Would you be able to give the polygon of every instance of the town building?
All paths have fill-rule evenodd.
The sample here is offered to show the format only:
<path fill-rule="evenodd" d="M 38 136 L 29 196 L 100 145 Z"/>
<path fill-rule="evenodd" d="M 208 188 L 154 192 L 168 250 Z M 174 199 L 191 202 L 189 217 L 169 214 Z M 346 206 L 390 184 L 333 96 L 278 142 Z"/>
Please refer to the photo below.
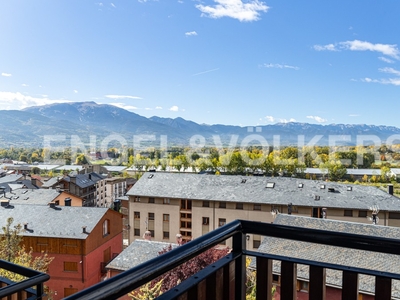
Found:
<path fill-rule="evenodd" d="M 240 219 L 272 223 L 276 215 L 281 213 L 363 223 L 371 224 L 376 221 L 379 225 L 400 227 L 400 199 L 393 195 L 393 186 L 389 185 L 388 192 L 375 187 L 294 178 L 250 176 L 211 175 L 146 172 L 128 192 L 129 200 L 130 242 L 139 237 L 147 230 L 151 231 L 154 239 L 158 241 L 173 242 L 176 232 L 180 232 L 185 240 L 196 238 L 233 220 Z M 261 244 L 261 236 L 251 235 L 248 242 L 254 250 Z"/>
<path fill-rule="evenodd" d="M 400 267 L 400 257 L 397 255 L 358 250 L 340 247 L 336 247 L 271 237 L 265 237 L 257 251 L 271 255 L 276 255 L 298 259 L 311 260 L 315 260 L 320 262 L 362 269 L 371 269 L 385 273 L 397 273 Z M 370 224 L 364 224 L 306 217 L 292 216 L 284 214 L 279 214 L 275 220 L 274 224 L 304 228 L 323 230 L 363 235 L 382 238 L 399 239 L 400 233 L 400 227 L 378 226 Z M 326 269 L 325 277 L 326 287 L 326 299 L 341 299 L 342 277 L 342 272 L 331 269 Z M 308 299 L 309 281 L 309 266 L 297 264 L 296 269 L 297 283 L 296 287 L 297 291 L 297 299 L 302 300 Z M 358 299 L 369 300 L 375 299 L 375 281 L 373 277 L 361 274 L 359 274 L 358 281 L 358 289 L 359 295 Z M 277 291 L 279 295 L 279 289 L 281 269 L 281 261 L 274 261 L 273 266 L 273 283 L 278 286 Z M 400 299 L 400 282 L 394 279 L 392 289 L 392 299 Z M 250 267 L 255 267 L 255 260 L 250 265 Z M 274 299 L 280 299 L 278 296 Z"/>
<path fill-rule="evenodd" d="M 125 195 L 127 191 L 126 189 L 127 187 L 127 183 L 125 178 L 121 177 L 113 177 L 109 178 L 106 178 L 106 185 L 107 193 L 106 193 L 104 206 L 107 207 L 111 207 L 115 200 Z"/>
<path fill-rule="evenodd" d="M 12 204 L 2 200 L 0 210 L 1 226 L 5 226 L 7 219 L 11 217 L 14 225 L 21 223 L 23 236 L 23 244 L 26 249 L 32 249 L 34 255 L 40 255 L 43 251 L 54 258 L 49 267 L 48 273 L 51 279 L 45 284 L 51 291 L 53 300 L 60 299 L 98 283 L 106 277 L 105 266 L 114 257 L 122 251 L 122 219 L 120 213 L 107 208 L 72 207 L 66 206 L 62 207 L 54 205 L 32 205 Z"/>

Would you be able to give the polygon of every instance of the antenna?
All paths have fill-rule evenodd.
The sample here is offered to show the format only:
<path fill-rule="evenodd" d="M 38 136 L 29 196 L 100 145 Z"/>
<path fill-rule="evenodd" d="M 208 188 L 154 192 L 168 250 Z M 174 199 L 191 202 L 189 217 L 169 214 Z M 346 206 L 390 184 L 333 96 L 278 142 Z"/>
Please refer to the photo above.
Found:
<path fill-rule="evenodd" d="M 369 208 L 372 212 L 372 216 L 370 217 L 367 216 L 367 218 L 371 221 L 373 225 L 377 225 L 379 221 L 378 212 L 379 214 L 379 208 L 378 206 L 374 206 Z"/>

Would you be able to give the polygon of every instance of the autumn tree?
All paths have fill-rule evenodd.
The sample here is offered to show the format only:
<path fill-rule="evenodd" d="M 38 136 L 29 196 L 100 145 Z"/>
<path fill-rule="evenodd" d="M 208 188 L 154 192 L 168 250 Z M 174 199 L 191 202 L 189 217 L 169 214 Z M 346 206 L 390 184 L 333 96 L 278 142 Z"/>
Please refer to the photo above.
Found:
<path fill-rule="evenodd" d="M 6 222 L 6 225 L 2 227 L 2 233 L 0 237 L 0 259 L 19 265 L 42 272 L 47 272 L 49 265 L 53 259 L 43 252 L 37 256 L 33 256 L 33 250 L 26 251 L 24 246 L 21 247 L 23 230 L 20 224 L 12 226 L 13 218 L 9 217 Z M 0 276 L 5 277 L 15 282 L 17 282 L 25 279 L 24 276 L 2 269 L 0 271 Z"/>

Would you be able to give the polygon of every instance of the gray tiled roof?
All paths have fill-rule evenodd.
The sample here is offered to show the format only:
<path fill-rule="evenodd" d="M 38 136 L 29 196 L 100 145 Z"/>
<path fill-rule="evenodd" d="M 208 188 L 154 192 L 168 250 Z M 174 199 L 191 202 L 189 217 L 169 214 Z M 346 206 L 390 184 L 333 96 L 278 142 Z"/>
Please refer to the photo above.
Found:
<path fill-rule="evenodd" d="M 290 257 L 323 262 L 387 272 L 398 273 L 400 269 L 400 256 L 396 255 L 337 247 L 323 245 L 269 237 L 265 237 L 258 249 L 259 252 L 280 255 Z M 342 232 L 365 235 L 377 236 L 398 239 L 400 236 L 400 228 L 365 224 L 314 218 L 292 216 L 280 214 L 275 220 L 275 224 L 332 231 Z M 360 275 L 359 280 L 359 290 L 368 293 L 374 293 L 374 278 L 370 276 Z M 327 269 L 326 281 L 327 285 L 341 287 L 342 283 L 342 273 L 338 271 Z M 308 266 L 298 265 L 298 278 L 308 279 Z M 397 281 L 393 281 L 393 297 L 400 297 L 400 283 Z M 280 274 L 280 263 L 275 261 L 274 264 L 274 272 Z"/>
<path fill-rule="evenodd" d="M 124 271 L 134 267 L 149 260 L 158 256 L 161 251 L 171 245 L 173 249 L 179 245 L 165 242 L 151 241 L 137 239 L 125 249 L 105 267 L 109 269 L 119 270 Z"/>
<path fill-rule="evenodd" d="M 266 204 L 286 205 L 290 202 L 296 206 L 357 209 L 365 210 L 373 206 L 378 206 L 380 210 L 395 211 L 400 211 L 400 198 L 389 194 L 375 187 L 358 185 L 348 185 L 339 183 L 294 178 L 280 177 L 241 176 L 221 175 L 208 175 L 173 173 L 148 173 L 144 174 L 132 188 L 128 191 L 127 195 L 172 198 L 180 198 L 215 201 L 244 202 Z M 268 181 L 275 184 L 273 188 L 266 188 Z M 320 196 L 320 200 L 315 201 L 315 195 Z M 302 188 L 298 187 L 300 183 L 304 184 Z M 321 189 L 320 185 L 325 185 L 325 189 Z M 348 186 L 351 186 L 351 191 L 348 191 Z M 331 193 L 329 189 L 335 189 Z"/>
<path fill-rule="evenodd" d="M 3 177 L 0 178 L 0 184 L 3 183 L 5 183 L 17 181 L 25 176 L 21 175 L 22 174 L 10 174 L 12 175 L 7 175 Z"/>
<path fill-rule="evenodd" d="M 81 207 L 58 207 L 55 209 L 42 205 L 22 205 L 16 204 L 11 208 L 0 207 L 0 227 L 5 226 L 6 224 L 6 220 L 11 216 L 14 220 L 14 224 L 21 224 L 28 223 L 28 228 L 33 231 L 24 231 L 22 235 L 27 236 L 51 237 L 64 238 L 85 239 L 88 235 L 82 232 L 82 227 L 86 225 L 86 231 L 90 233 L 103 216 L 107 212 L 108 208 Z"/>
<path fill-rule="evenodd" d="M 80 187 L 80 188 L 84 188 L 89 187 L 95 185 L 97 181 L 101 180 L 106 178 L 106 177 L 94 172 L 90 172 L 92 173 L 84 174 L 78 174 L 75 176 L 74 176 L 76 179 L 76 185 Z M 62 179 L 65 180 L 69 182 L 71 182 L 71 178 L 67 176 Z"/>
<path fill-rule="evenodd" d="M 10 204 L 14 205 L 15 204 L 29 204 L 42 205 L 46 205 L 61 194 L 55 190 L 51 189 L 50 190 L 46 189 L 21 189 L 15 190 L 13 189 L 12 193 L 6 193 L 6 198 L 10 199 Z M 0 200 L 4 199 L 3 195 L 0 195 Z"/>
<path fill-rule="evenodd" d="M 42 184 L 42 188 L 46 188 L 51 187 L 59 182 L 62 178 L 63 177 L 53 177 L 49 179 Z"/>

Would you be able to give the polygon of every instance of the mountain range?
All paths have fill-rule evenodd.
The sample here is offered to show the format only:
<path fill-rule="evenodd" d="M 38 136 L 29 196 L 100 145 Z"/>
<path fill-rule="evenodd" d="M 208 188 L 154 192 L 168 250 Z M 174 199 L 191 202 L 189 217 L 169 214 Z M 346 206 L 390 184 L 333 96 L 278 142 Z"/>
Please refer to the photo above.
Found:
<path fill-rule="evenodd" d="M 334 124 L 324 125 L 294 122 L 260 126 L 248 127 L 225 125 L 213 125 L 199 124 L 179 117 L 174 119 L 157 117 L 147 118 L 115 106 L 106 104 L 98 104 L 94 102 L 77 102 L 73 103 L 58 103 L 49 105 L 28 107 L 22 110 L 0 110 L 0 124 L 2 131 L 0 138 L 0 147 L 8 147 L 12 146 L 23 147 L 42 147 L 47 139 L 60 146 L 70 146 L 71 139 L 78 139 L 84 143 L 88 143 L 91 137 L 96 139 L 97 143 L 125 143 L 129 147 L 136 145 L 151 146 L 160 146 L 163 140 L 169 146 L 202 146 L 205 142 L 207 146 L 232 145 L 239 146 L 256 145 L 298 145 L 300 140 L 304 139 L 304 144 L 319 145 L 339 144 L 344 145 L 355 145 L 358 139 L 364 139 L 364 145 L 380 140 L 384 142 L 389 138 L 400 133 L 400 129 L 392 126 L 381 126 L 361 124 Z"/>

